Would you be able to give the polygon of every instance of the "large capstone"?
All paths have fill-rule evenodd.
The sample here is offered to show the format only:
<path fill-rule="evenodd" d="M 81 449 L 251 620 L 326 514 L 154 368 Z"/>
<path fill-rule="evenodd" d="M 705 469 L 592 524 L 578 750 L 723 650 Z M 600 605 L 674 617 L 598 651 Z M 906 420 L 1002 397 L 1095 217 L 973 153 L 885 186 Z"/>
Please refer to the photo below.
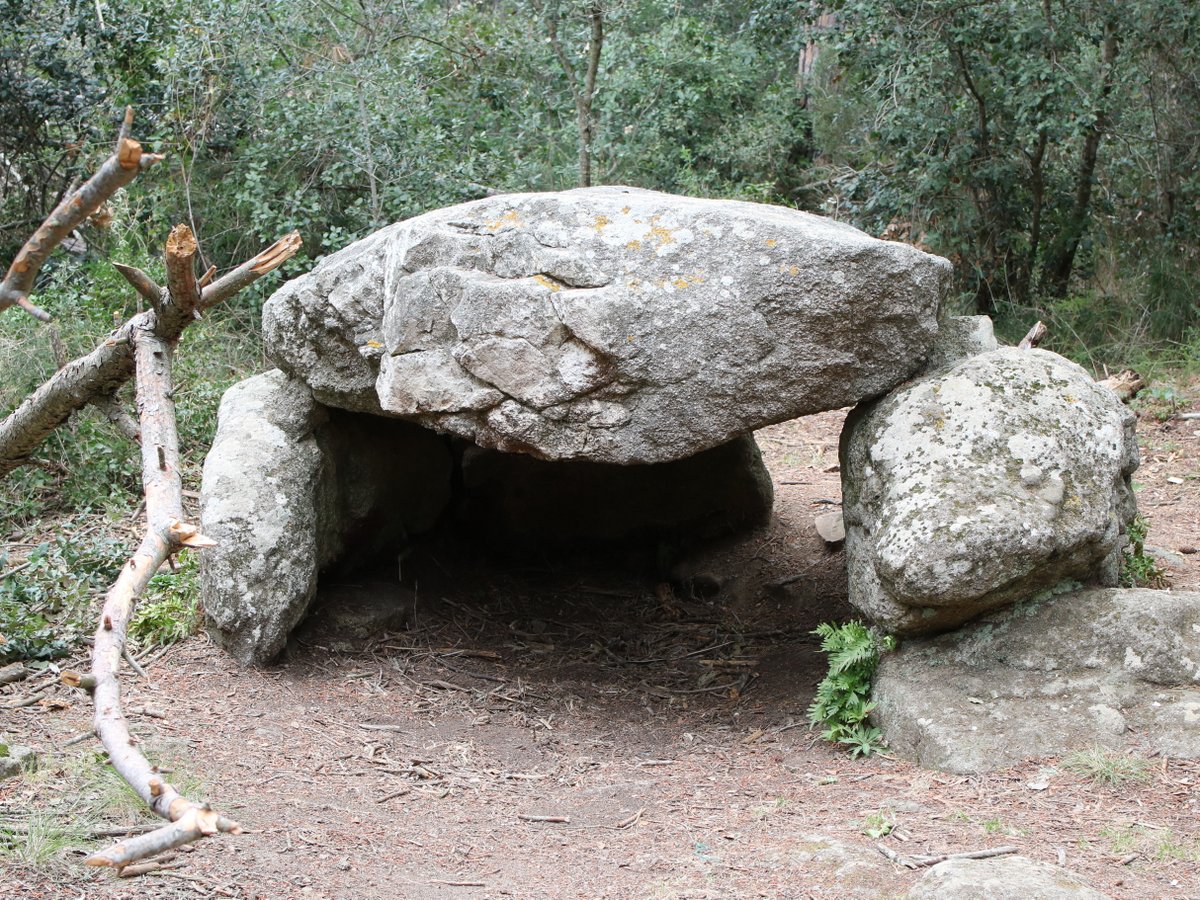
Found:
<path fill-rule="evenodd" d="M 500 196 L 437 211 L 394 225 L 350 246 L 277 291 L 263 311 L 267 351 L 282 369 L 308 383 L 322 404 L 401 417 L 486 447 L 541 457 L 625 464 L 681 460 L 767 425 L 883 394 L 916 372 L 929 354 L 951 268 L 947 262 L 905 245 L 877 240 L 851 227 L 794 210 L 741 202 L 685 198 L 630 188 L 590 188 L 559 193 Z"/>
<path fill-rule="evenodd" d="M 902 635 L 937 633 L 1067 581 L 1115 585 L 1125 528 L 1136 510 L 1129 480 L 1138 462 L 1134 415 L 1080 367 L 1048 351 L 1004 348 L 970 357 L 853 411 L 842 437 L 842 472 L 850 602 L 884 629 Z"/>

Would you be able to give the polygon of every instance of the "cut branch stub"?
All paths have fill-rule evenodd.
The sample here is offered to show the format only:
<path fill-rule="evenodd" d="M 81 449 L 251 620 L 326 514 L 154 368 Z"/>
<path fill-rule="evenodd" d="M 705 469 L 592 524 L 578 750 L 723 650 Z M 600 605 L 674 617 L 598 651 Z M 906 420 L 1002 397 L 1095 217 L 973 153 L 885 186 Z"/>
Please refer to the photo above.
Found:
<path fill-rule="evenodd" d="M 125 124 L 114 152 L 88 181 L 65 197 L 21 248 L 0 285 L 0 311 L 16 304 L 40 320 L 48 322 L 51 316 L 28 300 L 37 274 L 51 253 L 67 235 L 101 207 L 117 190 L 133 181 L 140 172 L 162 159 L 161 155 L 144 153 L 141 144 L 125 136 Z M 126 109 L 126 122 L 131 121 L 132 110 Z"/>
<path fill-rule="evenodd" d="M 174 226 L 167 239 L 164 251 L 167 274 L 167 284 L 170 300 L 184 315 L 192 315 L 197 309 L 200 302 L 200 290 L 194 268 L 194 259 L 198 250 L 198 243 L 191 229 L 185 223 Z"/>
<path fill-rule="evenodd" d="M 118 263 L 113 263 L 114 268 L 133 286 L 136 291 L 156 309 L 157 309 L 163 298 L 163 288 L 156 283 L 149 275 L 139 268 Z"/>
<path fill-rule="evenodd" d="M 1018 344 L 1018 349 L 1029 349 L 1036 348 L 1048 332 L 1047 326 L 1043 322 L 1039 320 L 1035 324 Z"/>

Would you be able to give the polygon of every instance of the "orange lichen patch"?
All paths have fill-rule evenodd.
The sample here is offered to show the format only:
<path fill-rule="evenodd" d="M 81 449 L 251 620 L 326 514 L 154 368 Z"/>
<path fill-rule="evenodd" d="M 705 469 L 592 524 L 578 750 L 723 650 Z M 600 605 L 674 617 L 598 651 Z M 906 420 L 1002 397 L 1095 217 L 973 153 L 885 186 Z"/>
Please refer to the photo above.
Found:
<path fill-rule="evenodd" d="M 795 265 L 782 265 L 778 268 L 780 272 L 794 277 L 799 274 L 799 267 Z"/>
<path fill-rule="evenodd" d="M 553 292 L 557 292 L 562 290 L 562 285 L 550 278 L 541 274 L 533 275 L 533 279 L 538 283 Z"/>
<path fill-rule="evenodd" d="M 513 209 L 506 212 L 499 218 L 490 222 L 485 226 L 487 230 L 494 232 L 498 231 L 506 226 L 519 227 L 524 224 L 521 219 L 517 210 Z"/>
<path fill-rule="evenodd" d="M 675 242 L 671 229 L 656 225 L 649 230 L 647 237 L 655 239 L 659 248 Z"/>
<path fill-rule="evenodd" d="M 383 344 L 378 341 L 372 339 L 366 342 L 366 346 L 370 348 L 377 349 L 382 348 Z"/>
<path fill-rule="evenodd" d="M 631 207 L 627 206 L 626 206 L 621 209 L 622 214 L 628 215 L 631 211 Z"/>
<path fill-rule="evenodd" d="M 601 232 L 611 221 L 607 216 L 601 215 L 597 215 L 592 226 L 597 232 Z"/>
<path fill-rule="evenodd" d="M 764 242 L 768 248 L 773 248 L 777 245 L 777 241 L 774 239 L 768 239 Z"/>
<path fill-rule="evenodd" d="M 674 279 L 671 283 L 676 289 L 683 290 L 694 284 L 704 283 L 705 279 L 702 275 L 683 275 Z"/>
<path fill-rule="evenodd" d="M 641 240 L 634 239 L 629 241 L 626 245 L 626 249 L 630 250 L 635 251 L 641 248 Z"/>

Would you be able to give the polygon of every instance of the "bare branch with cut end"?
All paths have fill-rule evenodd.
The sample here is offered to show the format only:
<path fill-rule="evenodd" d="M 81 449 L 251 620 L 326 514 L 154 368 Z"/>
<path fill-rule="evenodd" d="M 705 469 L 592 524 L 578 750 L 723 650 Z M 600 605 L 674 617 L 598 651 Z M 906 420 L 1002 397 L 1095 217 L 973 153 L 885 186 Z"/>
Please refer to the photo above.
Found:
<path fill-rule="evenodd" d="M 198 243 L 191 229 L 185 224 L 178 224 L 171 231 L 166 241 L 164 251 L 167 274 L 167 284 L 170 301 L 185 314 L 190 314 L 198 308 L 201 295 L 195 272 L 194 260 L 198 250 Z"/>
<path fill-rule="evenodd" d="M 48 321 L 51 316 L 28 300 L 37 274 L 53 250 L 77 227 L 100 208 L 102 204 L 118 190 L 133 181 L 140 172 L 162 159 L 161 155 L 144 153 L 141 144 L 122 134 L 118 140 L 116 150 L 88 181 L 65 197 L 21 248 L 0 285 L 0 311 L 14 305 L 19 306 L 39 320 Z M 126 118 L 131 121 L 131 111 L 127 111 Z"/>
<path fill-rule="evenodd" d="M 156 308 L 162 300 L 164 289 L 153 280 L 149 275 L 139 268 L 114 262 L 114 267 L 134 288 L 143 298 Z"/>
<path fill-rule="evenodd" d="M 248 286 L 261 277 L 279 267 L 298 252 L 302 245 L 302 240 L 298 231 L 293 231 L 280 239 L 257 255 L 214 281 L 202 290 L 201 308 L 206 309 L 224 300 Z"/>
<path fill-rule="evenodd" d="M 125 648 L 127 630 L 138 598 L 160 565 L 187 540 L 199 536 L 196 528 L 183 522 L 177 430 L 172 396 L 171 343 L 144 325 L 133 334 L 137 392 L 142 434 L 142 475 L 148 525 L 141 542 L 106 595 L 94 641 L 90 677 L 94 679 L 95 729 L 115 769 L 156 814 L 172 823 L 153 832 L 130 839 L 88 858 L 88 865 L 121 867 L 216 832 L 240 833 L 240 826 L 203 805 L 185 798 L 156 771 L 133 742 L 122 708 L 118 675 Z"/>

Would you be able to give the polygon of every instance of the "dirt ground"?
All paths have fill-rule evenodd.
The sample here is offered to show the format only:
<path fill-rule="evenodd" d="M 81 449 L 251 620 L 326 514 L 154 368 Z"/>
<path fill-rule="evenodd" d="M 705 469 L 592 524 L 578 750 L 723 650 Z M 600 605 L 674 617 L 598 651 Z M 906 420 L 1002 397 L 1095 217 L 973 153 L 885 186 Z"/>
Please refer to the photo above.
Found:
<path fill-rule="evenodd" d="M 125 708 L 149 755 L 250 831 L 243 836 L 209 838 L 178 854 L 172 868 L 131 880 L 83 867 L 83 854 L 104 844 L 94 830 L 151 821 L 127 805 L 80 825 L 79 839 L 40 860 L 12 851 L 0 860 L 0 897 L 191 897 L 282 898 L 867 898 L 900 896 L 923 873 L 888 861 L 875 845 L 909 856 L 1012 847 L 1037 860 L 1065 865 L 1114 898 L 1200 898 L 1200 762 L 1152 757 L 1147 781 L 1106 788 L 1043 759 L 981 777 L 960 777 L 925 771 L 887 755 L 857 761 L 816 739 L 805 713 L 825 665 L 810 630 L 821 621 L 846 617 L 844 558 L 815 535 L 813 516 L 838 507 L 837 439 L 843 415 L 830 413 L 766 429 L 758 438 L 776 483 L 776 514 L 770 528 L 692 565 L 678 590 L 611 570 L 499 569 L 434 558 L 441 575 L 419 583 L 407 624 L 358 638 L 354 622 L 325 603 L 301 630 L 283 661 L 265 670 L 241 670 L 201 635 L 145 660 L 146 678 L 125 673 Z M 98 760 L 95 741 L 66 742 L 90 728 L 87 696 L 56 685 L 42 692 L 43 702 L 0 714 L 0 739 L 34 746 L 42 757 L 38 774 L 0 783 L 0 825 L 24 834 L 79 815 L 80 795 L 97 788 L 81 774 Z M 1143 417 L 1138 497 L 1152 528 L 1148 539 L 1177 589 L 1200 590 L 1200 421 Z M 363 618 L 379 617 L 379 590 L 360 591 Z M 324 594 L 344 604 L 355 585 L 325 585 Z M 36 683 L 1 688 L 3 702 L 26 696 Z M 1200 389 L 1191 390 L 1188 410 L 1200 410 Z"/>

